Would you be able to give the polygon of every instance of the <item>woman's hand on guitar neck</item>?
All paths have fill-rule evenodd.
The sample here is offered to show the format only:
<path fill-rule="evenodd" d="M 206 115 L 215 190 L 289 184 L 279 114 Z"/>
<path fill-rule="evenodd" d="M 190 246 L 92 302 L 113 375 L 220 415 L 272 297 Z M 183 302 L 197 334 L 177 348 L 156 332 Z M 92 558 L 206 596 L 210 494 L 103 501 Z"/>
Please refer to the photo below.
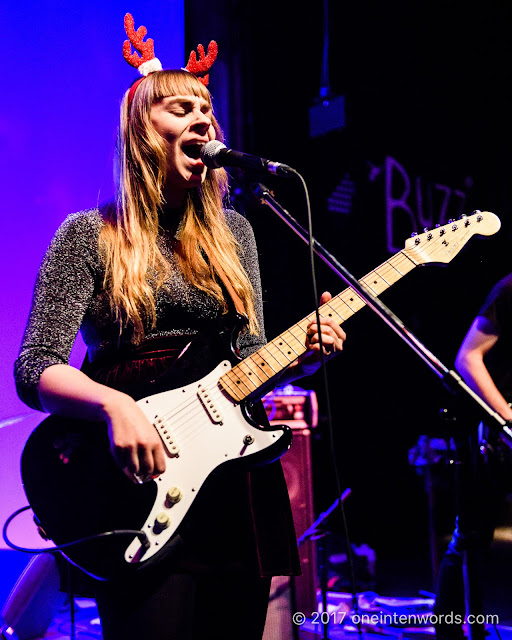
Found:
<path fill-rule="evenodd" d="M 328 360 L 343 350 L 343 344 L 346 338 L 344 330 L 333 319 L 320 315 L 321 342 L 323 347 L 323 359 L 320 350 L 320 335 L 316 319 L 308 325 L 307 330 L 305 344 L 307 351 L 295 361 L 296 362 L 286 369 L 283 375 L 279 380 L 279 384 L 283 384 L 307 376 L 314 374 L 320 367 L 323 360 Z M 329 292 L 324 292 L 321 297 L 319 307 L 331 300 L 332 296 Z"/>
<path fill-rule="evenodd" d="M 155 428 L 149 421 L 137 403 L 128 395 L 94 381 L 81 371 L 68 365 L 56 364 L 45 369 L 41 375 L 38 386 L 39 398 L 44 409 L 53 414 L 86 420 L 107 422 L 111 450 L 114 460 L 132 482 L 141 483 L 164 472 L 166 458 L 162 442 Z"/>
<path fill-rule="evenodd" d="M 331 318 L 320 315 L 321 342 L 323 347 L 324 355 L 330 356 L 343 350 L 343 344 L 346 339 L 346 335 L 343 329 Z M 313 354 L 320 354 L 320 335 L 316 319 L 308 325 L 306 337 L 306 346 L 309 352 L 313 352 Z M 321 296 L 319 306 L 322 306 L 332 299 L 332 295 L 328 292 L 324 292 Z M 311 359 L 311 354 L 305 353 L 304 356 Z"/>

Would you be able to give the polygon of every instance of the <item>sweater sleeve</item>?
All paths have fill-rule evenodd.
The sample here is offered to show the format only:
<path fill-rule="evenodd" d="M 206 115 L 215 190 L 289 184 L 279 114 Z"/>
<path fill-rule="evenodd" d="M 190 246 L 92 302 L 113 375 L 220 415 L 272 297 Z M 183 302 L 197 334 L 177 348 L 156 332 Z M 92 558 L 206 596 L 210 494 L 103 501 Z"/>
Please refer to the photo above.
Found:
<path fill-rule="evenodd" d="M 97 242 L 100 225 L 100 216 L 90 211 L 69 215 L 57 231 L 44 256 L 38 272 L 29 316 L 19 354 L 14 366 L 14 374 L 18 395 L 28 406 L 43 411 L 38 395 L 37 387 L 40 376 L 45 369 L 54 364 L 68 364 L 71 350 L 85 314 L 93 295 L 98 268 L 98 255 Z"/>
<path fill-rule="evenodd" d="M 233 233 L 241 248 L 241 253 L 240 257 L 242 265 L 247 273 L 254 290 L 254 303 L 256 316 L 259 327 L 258 333 L 256 335 L 245 332 L 241 334 L 238 340 L 238 345 L 242 358 L 249 356 L 266 343 L 264 323 L 261 278 L 260 275 L 258 253 L 254 233 L 250 223 L 241 215 L 233 211 L 227 211 L 226 215 L 228 223 Z"/>

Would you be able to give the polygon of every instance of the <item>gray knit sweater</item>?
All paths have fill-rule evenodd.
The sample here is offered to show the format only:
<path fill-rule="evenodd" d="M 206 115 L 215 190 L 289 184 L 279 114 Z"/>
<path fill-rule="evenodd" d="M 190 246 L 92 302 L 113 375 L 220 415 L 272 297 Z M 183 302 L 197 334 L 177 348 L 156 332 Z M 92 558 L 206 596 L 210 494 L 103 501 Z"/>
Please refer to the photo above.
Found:
<path fill-rule="evenodd" d="M 98 208 L 69 215 L 59 228 L 45 254 L 38 273 L 30 314 L 18 358 L 15 363 L 15 376 L 18 393 L 23 401 L 33 408 L 41 409 L 36 385 L 42 372 L 52 364 L 67 364 L 76 336 L 79 330 L 87 347 L 90 363 L 106 356 L 115 358 L 115 353 L 129 342 L 129 336 L 120 339 L 117 326 L 110 310 L 107 295 L 102 286 L 104 270 L 98 249 L 98 237 L 104 221 Z M 172 250 L 162 236 L 159 244 L 171 267 L 170 277 L 159 291 L 156 299 L 157 317 L 156 327 L 146 337 L 195 335 L 208 328 L 222 313 L 220 305 L 209 296 L 186 282 L 174 259 Z M 259 335 L 241 334 L 238 345 L 244 358 L 265 343 L 258 257 L 253 231 L 246 219 L 234 211 L 225 211 L 226 220 L 240 246 L 240 258 L 255 290 L 255 307 L 260 328 Z"/>

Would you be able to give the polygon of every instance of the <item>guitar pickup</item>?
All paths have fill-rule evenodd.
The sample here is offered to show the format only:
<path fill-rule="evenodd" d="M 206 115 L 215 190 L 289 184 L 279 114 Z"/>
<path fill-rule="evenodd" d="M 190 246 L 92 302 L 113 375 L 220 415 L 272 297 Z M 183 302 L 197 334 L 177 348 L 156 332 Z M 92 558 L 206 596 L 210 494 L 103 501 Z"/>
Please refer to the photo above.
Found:
<path fill-rule="evenodd" d="M 203 405 L 211 419 L 213 423 L 218 424 L 222 424 L 223 420 L 223 416 L 216 406 L 211 396 L 211 392 L 206 388 L 199 384 L 198 388 L 197 395 L 199 399 Z"/>
<path fill-rule="evenodd" d="M 167 451 L 169 456 L 174 457 L 179 457 L 179 448 L 176 443 L 175 439 L 171 431 L 168 427 L 166 423 L 163 419 L 156 416 L 153 426 L 156 428 L 162 440 Z"/>

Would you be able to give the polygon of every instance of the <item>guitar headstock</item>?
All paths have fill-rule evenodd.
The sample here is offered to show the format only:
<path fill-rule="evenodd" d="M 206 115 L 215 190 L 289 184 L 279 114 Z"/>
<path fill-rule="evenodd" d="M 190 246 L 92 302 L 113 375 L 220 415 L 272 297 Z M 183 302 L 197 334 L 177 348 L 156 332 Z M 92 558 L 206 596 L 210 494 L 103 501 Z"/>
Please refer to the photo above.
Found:
<path fill-rule="evenodd" d="M 405 242 L 405 251 L 417 264 L 436 263 L 448 263 L 457 255 L 473 235 L 489 236 L 495 234 L 501 227 L 501 220 L 492 212 L 477 210 L 468 216 L 464 215 L 458 220 L 451 220 L 446 224 L 412 237 Z"/>

